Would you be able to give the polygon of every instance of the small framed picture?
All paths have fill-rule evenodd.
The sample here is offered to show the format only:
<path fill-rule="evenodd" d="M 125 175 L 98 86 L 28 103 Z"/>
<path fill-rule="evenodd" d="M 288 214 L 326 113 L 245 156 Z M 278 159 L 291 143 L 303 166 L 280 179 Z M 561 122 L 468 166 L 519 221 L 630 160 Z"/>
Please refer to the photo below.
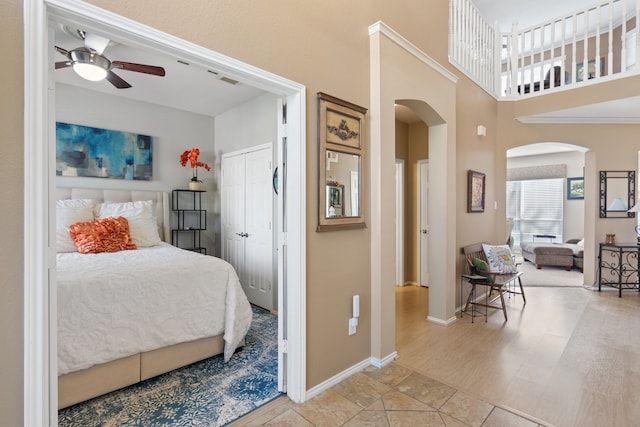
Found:
<path fill-rule="evenodd" d="M 469 170 L 468 173 L 468 184 L 467 207 L 467 213 L 484 212 L 485 208 L 485 174 L 480 172 Z"/>
<path fill-rule="evenodd" d="M 584 177 L 573 177 L 571 178 L 567 178 L 567 200 L 577 200 L 584 199 Z"/>

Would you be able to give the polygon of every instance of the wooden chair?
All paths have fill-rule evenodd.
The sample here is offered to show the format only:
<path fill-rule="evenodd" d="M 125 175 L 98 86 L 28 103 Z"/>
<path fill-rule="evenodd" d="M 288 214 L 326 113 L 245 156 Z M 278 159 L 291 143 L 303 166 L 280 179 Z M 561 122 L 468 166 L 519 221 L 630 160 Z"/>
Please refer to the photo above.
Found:
<path fill-rule="evenodd" d="M 478 272 L 471 259 L 476 258 L 488 263 L 481 243 L 476 243 L 462 248 L 462 253 L 464 257 L 463 273 L 461 276 L 461 287 L 460 291 L 461 309 L 461 315 L 471 307 L 472 323 L 474 317 L 484 314 L 486 322 L 487 321 L 488 309 L 501 309 L 506 322 L 508 319 L 504 298 L 504 294 L 510 292 L 521 294 L 526 305 L 526 299 L 521 280 L 522 272 L 510 273 L 500 273 Z M 482 286 L 486 288 L 484 302 L 481 303 L 476 300 L 478 298 L 477 291 L 477 286 Z M 464 309 L 462 307 L 464 296 L 464 282 L 471 284 L 471 289 L 467 297 Z M 520 291 L 510 291 L 509 284 L 514 283 L 518 280 Z M 484 312 L 476 315 L 476 306 L 484 307 Z M 492 297 L 493 292 L 497 292 L 498 296 Z M 493 304 L 499 300 L 500 305 Z"/>

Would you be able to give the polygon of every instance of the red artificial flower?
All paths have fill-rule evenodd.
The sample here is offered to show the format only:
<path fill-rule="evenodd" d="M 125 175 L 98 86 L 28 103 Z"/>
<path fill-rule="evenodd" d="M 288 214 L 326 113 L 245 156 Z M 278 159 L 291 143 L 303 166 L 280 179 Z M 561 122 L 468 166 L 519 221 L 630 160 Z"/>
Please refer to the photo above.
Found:
<path fill-rule="evenodd" d="M 193 148 L 185 151 L 180 155 L 180 163 L 184 168 L 188 164 L 193 170 L 193 174 L 192 181 L 199 181 L 197 175 L 197 167 L 204 167 L 207 171 L 211 171 L 211 167 L 207 164 L 197 160 L 201 151 L 197 148 Z"/>

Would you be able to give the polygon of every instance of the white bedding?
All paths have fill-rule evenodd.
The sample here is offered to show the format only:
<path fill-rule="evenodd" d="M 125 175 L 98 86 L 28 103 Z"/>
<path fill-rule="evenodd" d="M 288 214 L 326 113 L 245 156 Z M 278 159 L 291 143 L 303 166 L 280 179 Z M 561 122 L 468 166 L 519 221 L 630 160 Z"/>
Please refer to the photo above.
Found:
<path fill-rule="evenodd" d="M 179 249 L 164 242 L 160 245 L 136 250 L 95 254 L 57 253 L 58 360 L 58 374 L 60 375 L 141 352 L 224 333 L 224 359 L 229 360 L 249 329 L 252 316 L 251 308 L 232 266 L 221 259 Z"/>

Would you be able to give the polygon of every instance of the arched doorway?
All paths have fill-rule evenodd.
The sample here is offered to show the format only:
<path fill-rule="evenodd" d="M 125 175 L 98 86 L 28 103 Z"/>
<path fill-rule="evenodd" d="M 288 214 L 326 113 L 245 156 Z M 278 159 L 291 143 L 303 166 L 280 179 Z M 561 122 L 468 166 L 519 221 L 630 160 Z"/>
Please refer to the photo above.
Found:
<path fill-rule="evenodd" d="M 373 360 L 381 365 L 395 358 L 395 308 L 394 304 L 395 254 L 395 205 L 386 201 L 395 199 L 395 149 L 394 145 L 395 119 L 394 103 L 402 104 L 412 109 L 428 126 L 430 169 L 430 207 L 428 213 L 431 226 L 430 242 L 438 244 L 438 251 L 430 250 L 429 320 L 446 326 L 455 320 L 455 278 L 456 254 L 455 217 L 449 214 L 455 211 L 456 154 L 455 131 L 455 85 L 457 78 L 381 22 L 370 27 L 371 89 L 371 144 L 370 155 L 371 185 L 371 219 L 372 345 L 371 352 Z"/>

